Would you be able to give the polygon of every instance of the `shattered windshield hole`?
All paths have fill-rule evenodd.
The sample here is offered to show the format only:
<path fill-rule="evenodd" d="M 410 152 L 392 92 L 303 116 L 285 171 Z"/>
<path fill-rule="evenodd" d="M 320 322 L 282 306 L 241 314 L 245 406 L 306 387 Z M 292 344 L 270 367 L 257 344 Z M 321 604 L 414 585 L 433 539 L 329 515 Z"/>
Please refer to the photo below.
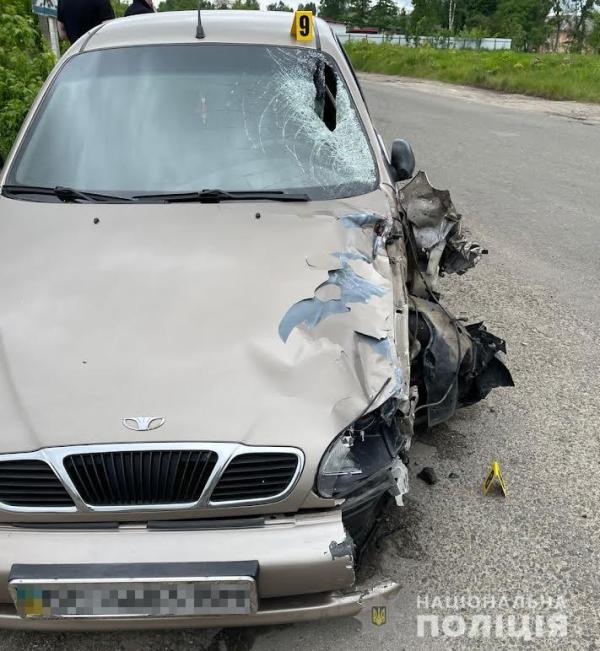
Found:
<path fill-rule="evenodd" d="M 316 89 L 315 110 L 318 115 L 330 131 L 334 131 L 337 123 L 337 108 L 336 104 L 337 86 L 337 79 L 334 71 L 328 64 L 323 64 L 318 66 L 315 72 L 315 85 Z"/>

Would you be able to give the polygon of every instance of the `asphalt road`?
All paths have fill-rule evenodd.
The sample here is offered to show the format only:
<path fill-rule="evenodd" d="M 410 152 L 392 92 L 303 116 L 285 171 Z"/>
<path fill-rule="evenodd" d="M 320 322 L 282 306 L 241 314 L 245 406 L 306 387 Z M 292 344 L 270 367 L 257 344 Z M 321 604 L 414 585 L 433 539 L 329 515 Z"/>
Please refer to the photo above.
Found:
<path fill-rule="evenodd" d="M 532 632 L 528 647 L 600 649 L 600 477 L 599 472 L 600 342 L 600 120 L 596 110 L 529 100 L 505 100 L 495 94 L 456 90 L 436 84 L 406 83 L 370 78 L 363 83 L 374 120 L 388 144 L 394 136 L 412 141 L 420 168 L 427 171 L 434 186 L 451 189 L 455 205 L 491 252 L 474 271 L 445 281 L 449 307 L 474 319 L 484 317 L 490 330 L 506 339 L 516 388 L 495 391 L 485 402 L 462 411 L 453 421 L 415 442 L 411 467 L 411 492 L 404 508 L 394 510 L 382 524 L 377 545 L 367 559 L 362 577 L 367 581 L 387 574 L 401 582 L 400 594 L 388 605 L 386 625 L 375 627 L 367 617 L 264 629 L 75 635 L 30 635 L 1 632 L 0 650 L 33 649 L 154 649 L 269 650 L 309 648 L 313 651 L 362 647 L 383 649 L 494 648 L 524 645 L 525 640 L 508 634 Z M 499 460 L 510 496 L 482 496 L 480 486 L 488 463 Z M 418 636 L 417 616 L 439 615 L 440 636 L 431 637 L 431 625 L 425 624 L 425 636 Z M 440 482 L 429 486 L 414 477 L 423 465 L 434 466 Z M 550 638 L 549 615 L 562 615 L 567 637 Z M 488 638 L 484 626 L 472 623 L 477 614 L 492 623 Z M 503 617 L 504 631 L 496 630 L 496 616 Z M 565 631 L 562 622 L 553 630 Z"/>

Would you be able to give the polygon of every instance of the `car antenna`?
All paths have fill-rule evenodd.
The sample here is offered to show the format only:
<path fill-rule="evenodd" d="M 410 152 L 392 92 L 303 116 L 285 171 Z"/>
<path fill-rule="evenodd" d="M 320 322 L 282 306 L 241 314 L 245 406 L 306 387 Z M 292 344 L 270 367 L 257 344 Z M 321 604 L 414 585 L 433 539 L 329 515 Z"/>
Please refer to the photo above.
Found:
<path fill-rule="evenodd" d="M 196 34 L 196 38 L 199 39 L 203 39 L 205 38 L 205 34 L 204 29 L 202 24 L 201 13 L 201 0 L 200 0 L 198 8 L 198 20 Z"/>

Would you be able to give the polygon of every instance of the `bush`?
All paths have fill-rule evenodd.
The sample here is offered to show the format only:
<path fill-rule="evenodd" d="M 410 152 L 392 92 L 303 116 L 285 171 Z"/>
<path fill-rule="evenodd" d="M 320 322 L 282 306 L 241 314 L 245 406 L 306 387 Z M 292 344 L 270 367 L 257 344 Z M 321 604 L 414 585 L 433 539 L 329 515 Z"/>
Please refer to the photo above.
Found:
<path fill-rule="evenodd" d="M 54 64 L 54 58 L 51 52 L 46 48 L 31 11 L 31 5 L 20 0 L 2 0 L 0 11 L 0 156 L 6 157 L 14 139 L 38 91 Z"/>

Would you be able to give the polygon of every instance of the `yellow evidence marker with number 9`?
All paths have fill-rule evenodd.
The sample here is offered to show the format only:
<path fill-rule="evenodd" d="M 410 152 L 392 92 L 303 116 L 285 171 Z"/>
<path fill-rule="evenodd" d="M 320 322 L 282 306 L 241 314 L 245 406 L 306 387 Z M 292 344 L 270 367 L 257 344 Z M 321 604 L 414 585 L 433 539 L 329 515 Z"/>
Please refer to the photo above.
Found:
<path fill-rule="evenodd" d="M 291 34 L 297 41 L 306 42 L 312 41 L 314 37 L 313 30 L 313 16 L 312 11 L 296 11 L 294 15 L 293 22 L 291 30 Z"/>

